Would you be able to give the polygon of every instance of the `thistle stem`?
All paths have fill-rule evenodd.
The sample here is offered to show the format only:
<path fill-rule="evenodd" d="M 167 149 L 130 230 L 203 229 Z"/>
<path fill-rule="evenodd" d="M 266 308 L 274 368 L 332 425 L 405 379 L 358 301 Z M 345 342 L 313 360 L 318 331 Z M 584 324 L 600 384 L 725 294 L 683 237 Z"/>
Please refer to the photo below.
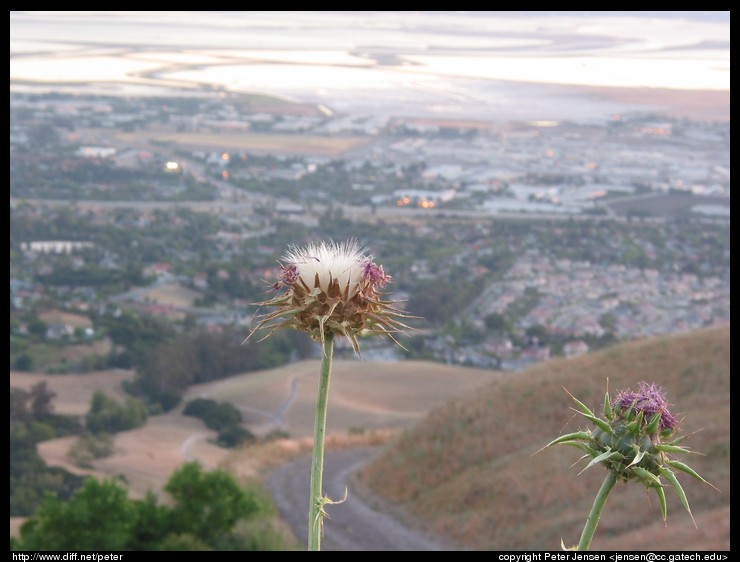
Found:
<path fill-rule="evenodd" d="M 333 357 L 334 335 L 330 333 L 325 336 L 317 401 L 316 406 L 310 492 L 308 547 L 308 551 L 320 551 L 320 546 L 324 514 L 323 509 L 323 496 L 322 489 L 326 419 L 330 378 Z"/>
<path fill-rule="evenodd" d="M 599 522 L 602 511 L 607 499 L 617 480 L 617 473 L 611 470 L 609 470 L 605 479 L 595 499 L 582 533 L 580 540 L 576 549 L 578 551 L 588 551 L 590 547 L 592 539 Z"/>

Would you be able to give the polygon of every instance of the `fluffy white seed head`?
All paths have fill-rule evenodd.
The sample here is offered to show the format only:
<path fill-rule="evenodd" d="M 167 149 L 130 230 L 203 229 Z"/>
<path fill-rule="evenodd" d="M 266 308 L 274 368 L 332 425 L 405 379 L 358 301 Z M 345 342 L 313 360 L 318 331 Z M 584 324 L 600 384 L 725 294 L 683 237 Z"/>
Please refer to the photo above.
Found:
<path fill-rule="evenodd" d="M 336 279 L 342 291 L 349 285 L 348 295 L 349 299 L 356 294 L 364 277 L 365 265 L 373 259 L 363 253 L 363 249 L 356 240 L 349 240 L 341 243 L 331 242 L 312 243 L 305 247 L 292 247 L 285 253 L 284 260 L 289 266 L 295 266 L 297 275 L 310 288 L 314 287 L 316 276 L 318 275 L 320 290 L 327 292 L 333 279 Z"/>

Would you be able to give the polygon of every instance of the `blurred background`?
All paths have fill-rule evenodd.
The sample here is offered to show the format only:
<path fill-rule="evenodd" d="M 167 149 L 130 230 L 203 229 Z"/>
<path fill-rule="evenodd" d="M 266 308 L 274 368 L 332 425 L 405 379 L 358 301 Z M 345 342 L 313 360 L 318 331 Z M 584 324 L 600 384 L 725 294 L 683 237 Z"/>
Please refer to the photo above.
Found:
<path fill-rule="evenodd" d="M 608 384 L 612 392 L 645 380 L 663 385 L 697 454 L 688 463 L 721 490 L 681 477 L 697 525 L 670 491 L 667 526 L 655 501 L 633 485 L 614 491 L 592 547 L 607 550 L 717 550 L 729 548 L 730 100 L 730 12 L 34 12 L 10 11 L 10 530 L 14 549 L 283 550 L 303 545 L 309 477 L 307 466 L 319 361 L 318 346 L 301 333 L 281 332 L 264 341 L 243 341 L 280 269 L 279 261 L 288 245 L 356 237 L 393 278 L 387 295 L 416 318 L 400 346 L 379 337 L 362 342 L 362 360 L 339 341 L 328 418 L 327 492 L 339 498 L 349 485 L 350 499 L 330 512 L 324 544 L 328 549 L 555 549 L 576 541 L 604 473 L 598 466 L 577 477 L 576 450 L 534 452 L 563 431 L 580 429 L 563 386 L 596 409 Z"/>

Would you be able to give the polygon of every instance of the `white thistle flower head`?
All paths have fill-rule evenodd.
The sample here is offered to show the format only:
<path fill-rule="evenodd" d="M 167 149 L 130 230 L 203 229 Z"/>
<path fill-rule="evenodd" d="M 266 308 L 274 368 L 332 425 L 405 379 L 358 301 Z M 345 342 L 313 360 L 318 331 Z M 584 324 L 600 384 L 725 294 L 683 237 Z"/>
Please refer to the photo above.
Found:
<path fill-rule="evenodd" d="M 281 277 L 281 282 L 286 285 L 297 281 L 296 276 L 307 286 L 314 286 L 318 281 L 318 287 L 323 291 L 328 293 L 332 284 L 336 282 L 342 290 L 346 288 L 349 297 L 354 296 L 360 288 L 361 283 L 365 280 L 365 267 L 372 262 L 373 258 L 364 254 L 362 249 L 356 240 L 350 240 L 342 243 L 324 242 L 317 244 L 310 244 L 305 247 L 291 247 L 284 256 L 285 263 Z"/>
<path fill-rule="evenodd" d="M 346 336 L 359 354 L 358 336 L 378 334 L 385 335 L 395 341 L 394 334 L 408 327 L 396 320 L 406 316 L 389 302 L 381 300 L 380 291 L 391 279 L 357 241 L 353 239 L 342 243 L 332 242 L 313 243 L 303 247 L 290 247 L 284 255 L 280 277 L 272 286 L 276 292 L 286 287 L 287 291 L 270 300 L 258 304 L 266 306 L 275 306 L 279 309 L 261 317 L 255 330 L 269 329 L 268 336 L 276 329 L 290 327 L 307 332 L 316 340 L 323 343 L 327 334 Z"/>

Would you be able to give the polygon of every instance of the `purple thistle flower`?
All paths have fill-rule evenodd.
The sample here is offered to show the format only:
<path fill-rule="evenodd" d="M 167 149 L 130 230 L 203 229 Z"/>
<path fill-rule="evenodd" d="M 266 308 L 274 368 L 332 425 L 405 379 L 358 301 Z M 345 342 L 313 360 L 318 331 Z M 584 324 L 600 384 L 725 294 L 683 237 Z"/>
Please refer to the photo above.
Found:
<path fill-rule="evenodd" d="M 299 275 L 298 267 L 294 264 L 289 264 L 282 267 L 279 283 L 282 285 L 291 285 L 295 283 L 298 279 Z"/>
<path fill-rule="evenodd" d="M 368 261 L 364 263 L 363 271 L 365 279 L 369 281 L 371 285 L 376 286 L 381 288 L 386 286 L 392 277 L 384 273 L 383 266 L 379 266 L 372 261 Z"/>
<path fill-rule="evenodd" d="M 635 392 L 628 388 L 619 392 L 613 403 L 614 410 L 628 410 L 631 406 L 635 414 L 643 411 L 643 419 L 646 424 L 655 413 L 661 414 L 660 423 L 661 432 L 667 429 L 676 429 L 678 426 L 678 421 L 671 413 L 669 409 L 670 405 L 665 398 L 665 390 L 654 383 L 650 384 L 642 380 L 638 386 L 638 391 Z"/>

